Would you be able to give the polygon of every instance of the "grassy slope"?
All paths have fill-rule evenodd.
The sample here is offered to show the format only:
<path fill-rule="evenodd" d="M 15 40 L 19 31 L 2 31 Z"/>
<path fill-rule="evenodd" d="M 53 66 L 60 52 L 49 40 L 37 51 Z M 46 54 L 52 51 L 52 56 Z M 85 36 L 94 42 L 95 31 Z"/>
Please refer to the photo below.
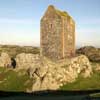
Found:
<path fill-rule="evenodd" d="M 0 90 L 5 91 L 27 91 L 25 90 L 31 88 L 32 84 L 32 82 L 33 80 L 29 78 L 29 77 L 26 72 L 25 74 L 25 71 L 21 70 L 23 71 L 17 72 L 16 72 L 10 69 L 9 70 L 4 68 L 0 68 Z"/>

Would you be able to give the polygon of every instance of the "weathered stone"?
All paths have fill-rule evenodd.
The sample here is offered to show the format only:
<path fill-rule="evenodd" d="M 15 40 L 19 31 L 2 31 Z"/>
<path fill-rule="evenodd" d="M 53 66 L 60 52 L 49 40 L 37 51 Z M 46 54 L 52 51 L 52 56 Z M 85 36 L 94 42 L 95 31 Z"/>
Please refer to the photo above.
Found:
<path fill-rule="evenodd" d="M 41 21 L 41 44 L 40 42 L 41 48 L 41 55 L 48 57 L 55 60 L 68 57 L 69 56 L 71 56 L 75 54 L 75 23 L 72 18 L 67 12 L 63 12 L 59 10 L 55 9 L 55 7 L 51 6 L 49 6 L 46 12 L 42 18 Z"/>
<path fill-rule="evenodd" d="M 45 73 L 46 74 L 48 70 L 48 66 L 43 66 L 43 64 L 41 68 L 41 66 L 37 69 L 37 73 L 39 76 L 40 77 L 44 77 Z"/>
<path fill-rule="evenodd" d="M 92 68 L 87 57 L 83 55 L 80 56 L 72 59 L 71 63 L 72 65 L 73 70 L 74 68 L 74 72 L 76 70 L 77 73 L 82 73 L 83 77 L 87 77 L 91 76 L 92 70 Z M 74 66 L 73 67 L 73 65 L 74 65 Z"/>
<path fill-rule="evenodd" d="M 58 86 L 60 85 L 58 85 L 56 80 L 54 80 L 56 79 L 52 77 L 47 74 L 42 82 L 41 87 L 40 89 L 43 90 L 55 90 L 60 87 Z"/>
<path fill-rule="evenodd" d="M 41 80 L 40 79 L 35 73 L 34 75 L 35 81 L 32 87 L 32 91 L 40 91 Z"/>
<path fill-rule="evenodd" d="M 16 68 L 21 69 L 28 69 L 28 68 L 36 66 L 36 64 L 38 64 L 40 58 L 38 54 L 30 54 L 22 53 L 17 55 L 15 61 L 16 59 Z"/>
<path fill-rule="evenodd" d="M 6 53 L 2 52 L 4 53 L 1 53 L 0 60 L 0 67 L 11 67 L 11 60 L 10 56 Z"/>
<path fill-rule="evenodd" d="M 91 76 L 92 72 L 92 68 L 87 57 L 83 55 L 70 59 L 70 62 L 69 62 L 65 64 L 65 63 L 63 64 L 65 65 L 59 64 L 63 62 L 58 63 L 60 62 L 53 62 L 50 60 L 44 57 L 43 60 L 42 58 L 40 62 L 42 63 L 38 63 L 39 65 L 36 71 L 33 71 L 32 76 L 34 80 L 34 78 L 39 81 L 35 83 L 35 86 L 33 83 L 33 91 L 35 91 L 37 86 L 37 90 L 54 90 L 59 88 L 61 86 L 68 83 L 74 82 L 76 79 L 81 74 L 84 78 L 89 77 Z M 64 60 L 67 61 L 69 60 Z"/>

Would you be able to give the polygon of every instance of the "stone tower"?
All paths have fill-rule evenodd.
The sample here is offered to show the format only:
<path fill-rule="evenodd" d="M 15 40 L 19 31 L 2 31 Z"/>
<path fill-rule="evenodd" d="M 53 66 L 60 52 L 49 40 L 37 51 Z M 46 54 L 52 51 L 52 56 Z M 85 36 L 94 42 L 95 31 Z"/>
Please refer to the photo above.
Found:
<path fill-rule="evenodd" d="M 71 16 L 68 16 L 70 15 L 66 12 L 63 12 L 55 8 L 54 6 L 50 5 L 44 15 L 41 20 L 41 26 L 40 24 L 41 30 L 40 38 L 41 54 L 44 56 L 48 57 L 48 58 L 56 60 L 72 56 L 75 54 L 75 23 Z"/>

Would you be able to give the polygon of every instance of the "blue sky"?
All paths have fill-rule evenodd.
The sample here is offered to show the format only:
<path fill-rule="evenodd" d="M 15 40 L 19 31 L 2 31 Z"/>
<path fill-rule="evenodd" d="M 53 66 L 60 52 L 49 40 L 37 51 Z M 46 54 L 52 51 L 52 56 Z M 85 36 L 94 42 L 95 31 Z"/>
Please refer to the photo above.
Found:
<path fill-rule="evenodd" d="M 63 11 L 66 11 L 72 16 L 76 23 L 76 45 L 78 46 L 91 45 L 100 47 L 100 0 L 0 0 L 0 44 L 9 44 L 26 45 L 39 46 L 40 40 L 40 20 L 46 10 L 48 6 L 49 5 L 53 5 L 57 8 Z"/>

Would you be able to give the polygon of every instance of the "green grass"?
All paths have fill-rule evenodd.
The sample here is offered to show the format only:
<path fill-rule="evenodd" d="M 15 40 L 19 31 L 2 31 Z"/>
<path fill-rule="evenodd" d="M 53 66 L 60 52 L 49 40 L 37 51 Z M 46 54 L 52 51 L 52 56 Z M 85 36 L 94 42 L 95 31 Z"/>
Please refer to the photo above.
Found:
<path fill-rule="evenodd" d="M 28 74 L 24 72 L 26 71 L 21 71 L 20 73 L 24 73 L 21 75 L 20 74 L 19 76 L 19 72 L 12 71 L 14 70 L 4 68 L 0 68 L 0 90 L 5 91 L 27 91 L 25 90 L 31 88 L 33 81 L 34 80 L 30 79 L 28 75 L 26 75 Z"/>
<path fill-rule="evenodd" d="M 74 82 L 73 83 L 69 83 L 59 88 L 62 90 L 88 90 L 99 89 L 100 91 L 100 72 L 97 72 L 93 74 L 90 78 L 86 78 L 84 79 L 80 77 Z"/>

